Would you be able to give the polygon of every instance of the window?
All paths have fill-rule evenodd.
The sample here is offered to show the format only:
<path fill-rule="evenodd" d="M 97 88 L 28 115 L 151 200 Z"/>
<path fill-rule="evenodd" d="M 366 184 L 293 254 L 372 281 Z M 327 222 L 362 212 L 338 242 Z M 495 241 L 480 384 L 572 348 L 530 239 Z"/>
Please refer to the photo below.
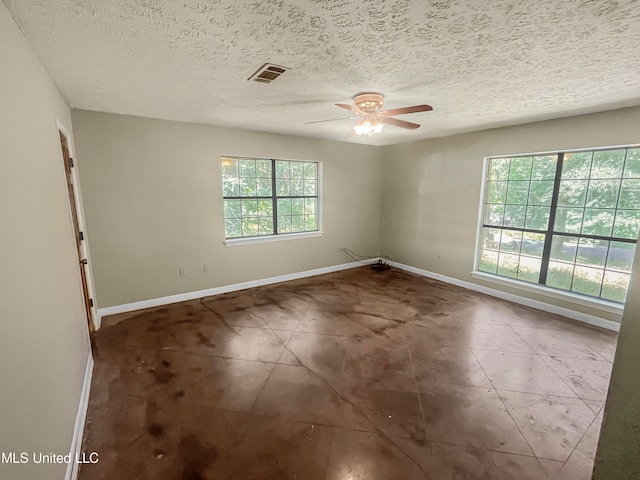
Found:
<path fill-rule="evenodd" d="M 636 243 L 640 226 L 640 147 L 611 149 L 522 156 L 489 158 L 484 197 L 484 209 L 478 270 L 484 272 L 580 294 L 621 303 L 625 301 Z"/>
<path fill-rule="evenodd" d="M 251 158 L 221 157 L 224 204 L 225 236 L 229 239 L 287 234 L 318 231 L 318 162 Z"/>

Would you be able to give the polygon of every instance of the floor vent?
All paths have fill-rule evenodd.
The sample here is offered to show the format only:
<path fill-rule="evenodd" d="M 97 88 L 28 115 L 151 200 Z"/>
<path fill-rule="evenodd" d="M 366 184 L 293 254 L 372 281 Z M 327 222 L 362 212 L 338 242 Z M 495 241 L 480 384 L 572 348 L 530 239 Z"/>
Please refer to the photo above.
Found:
<path fill-rule="evenodd" d="M 248 80 L 263 83 L 269 83 L 276 79 L 283 73 L 288 69 L 281 66 L 266 63 L 257 70 Z"/>

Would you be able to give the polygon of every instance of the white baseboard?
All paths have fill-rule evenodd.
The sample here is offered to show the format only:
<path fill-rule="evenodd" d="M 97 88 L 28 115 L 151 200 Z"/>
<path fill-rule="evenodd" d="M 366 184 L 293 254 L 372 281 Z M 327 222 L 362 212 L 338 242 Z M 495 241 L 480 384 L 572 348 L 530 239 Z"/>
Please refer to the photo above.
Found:
<path fill-rule="evenodd" d="M 363 262 L 351 262 L 347 263 L 289 274 L 288 274 L 213 288 L 168 296 L 120 305 L 98 309 L 98 314 L 96 318 L 96 322 L 99 329 L 102 317 L 154 307 L 216 295 L 271 284 L 289 281 L 359 267 L 363 265 Z M 372 259 L 373 263 L 378 259 Z"/>
<path fill-rule="evenodd" d="M 620 328 L 620 324 L 616 322 L 573 310 L 512 294 L 477 284 L 421 269 L 400 263 L 394 262 L 394 266 L 403 270 L 433 279 L 506 300 L 515 303 L 562 316 L 605 329 L 618 332 Z"/>
<path fill-rule="evenodd" d="M 68 464 L 65 476 L 65 480 L 77 480 L 79 464 L 74 460 L 80 456 L 82 444 L 85 423 L 88 406 L 94 361 L 91 352 L 88 357 L 82 389 L 75 424 L 70 451 L 71 460 Z"/>

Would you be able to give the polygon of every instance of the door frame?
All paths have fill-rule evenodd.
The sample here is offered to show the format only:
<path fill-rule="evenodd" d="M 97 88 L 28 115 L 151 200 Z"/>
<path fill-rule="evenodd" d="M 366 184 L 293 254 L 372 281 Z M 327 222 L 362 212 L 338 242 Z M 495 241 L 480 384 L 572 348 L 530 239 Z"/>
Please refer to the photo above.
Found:
<path fill-rule="evenodd" d="M 80 260 L 89 258 L 89 253 L 86 227 L 79 180 L 78 181 L 77 162 L 72 134 L 60 121 L 56 119 L 56 123 L 58 135 L 64 135 L 69 156 L 73 161 L 73 168 L 70 169 L 71 173 L 71 181 L 74 195 L 76 215 L 79 229 L 84 235 L 84 240 L 80 242 L 80 249 L 79 254 L 83 257 L 78 259 L 78 268 L 85 268 L 86 284 L 88 297 L 93 300 L 93 305 L 88 307 L 91 314 L 91 320 L 87 319 L 87 325 L 90 333 L 99 329 L 99 323 L 93 278 L 90 261 L 84 265 L 80 264 Z M 68 198 L 69 210 L 73 229 L 73 216 L 70 198 Z M 60 158 L 64 169 L 66 170 L 62 153 L 62 145 L 60 145 Z M 67 184 L 65 170 L 65 184 Z M 74 239 L 75 241 L 75 231 L 73 231 Z"/>

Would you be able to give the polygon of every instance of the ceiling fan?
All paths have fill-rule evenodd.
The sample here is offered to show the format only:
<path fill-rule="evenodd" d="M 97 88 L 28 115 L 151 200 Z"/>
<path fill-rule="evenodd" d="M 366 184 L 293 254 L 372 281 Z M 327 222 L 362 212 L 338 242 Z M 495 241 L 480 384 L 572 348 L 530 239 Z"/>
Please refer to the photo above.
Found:
<path fill-rule="evenodd" d="M 393 125 L 402 128 L 413 130 L 419 128 L 419 124 L 405 121 L 393 117 L 397 115 L 429 111 L 434 109 L 429 105 L 422 105 L 384 110 L 380 110 L 384 104 L 384 96 L 377 93 L 363 93 L 354 97 L 353 105 L 341 104 L 334 104 L 337 106 L 356 113 L 359 117 L 349 117 L 354 119 L 359 118 L 358 123 L 352 128 L 357 135 L 362 135 L 370 137 L 381 132 L 385 124 Z M 306 122 L 306 124 L 318 123 L 331 121 L 344 120 L 342 118 L 310 122 Z"/>

